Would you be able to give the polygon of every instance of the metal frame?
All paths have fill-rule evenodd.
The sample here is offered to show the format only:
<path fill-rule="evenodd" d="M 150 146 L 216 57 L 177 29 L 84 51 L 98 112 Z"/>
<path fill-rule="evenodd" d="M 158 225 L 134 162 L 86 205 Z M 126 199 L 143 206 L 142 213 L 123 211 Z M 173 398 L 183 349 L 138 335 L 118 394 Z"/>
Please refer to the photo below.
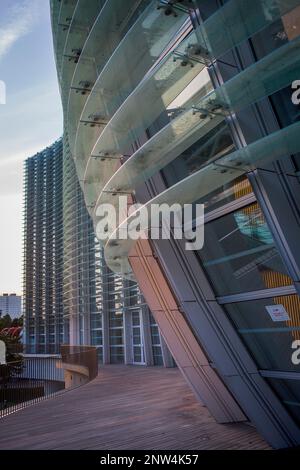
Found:
<path fill-rule="evenodd" d="M 245 302 L 250 300 L 254 300 L 265 299 L 274 297 L 279 296 L 283 296 L 297 294 L 296 288 L 292 285 L 290 286 L 285 286 L 276 288 L 257 290 L 259 291 L 253 291 L 237 294 L 216 297 L 216 299 L 220 305 L 228 304 L 230 303 Z"/>

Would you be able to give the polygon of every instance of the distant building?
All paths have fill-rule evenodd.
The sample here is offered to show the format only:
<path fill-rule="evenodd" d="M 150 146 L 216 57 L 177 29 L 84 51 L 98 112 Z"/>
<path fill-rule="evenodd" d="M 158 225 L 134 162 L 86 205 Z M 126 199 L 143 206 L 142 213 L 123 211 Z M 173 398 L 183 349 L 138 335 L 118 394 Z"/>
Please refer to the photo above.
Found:
<path fill-rule="evenodd" d="M 63 251 L 63 237 L 62 226 L 63 222 L 62 185 L 62 174 L 63 170 L 62 159 L 62 141 L 61 139 L 29 159 L 25 161 L 24 184 L 24 260 L 23 301 L 24 321 L 26 344 L 32 345 L 33 349 L 27 352 L 45 352 L 48 346 L 47 352 L 55 352 L 55 345 L 63 342 L 63 299 L 62 295 L 63 281 L 62 255 Z M 40 346 L 40 349 L 34 349 Z"/>
<path fill-rule="evenodd" d="M 86 207 L 67 140 L 57 140 L 52 146 L 25 160 L 24 183 L 24 291 L 23 307 L 24 315 L 24 339 L 27 353 L 52 353 L 59 352 L 59 345 L 63 343 L 74 345 L 90 344 L 97 347 L 99 361 L 105 363 L 117 363 L 173 366 L 173 360 L 161 336 L 155 320 L 145 302 L 136 282 L 124 280 L 107 268 L 101 246 L 94 233 L 93 224 Z"/>
<path fill-rule="evenodd" d="M 17 318 L 21 316 L 21 296 L 19 296 L 14 293 L 10 294 L 6 293 L 2 293 L 4 294 L 0 297 L 0 314 L 2 317 L 9 314 L 12 319 Z"/>

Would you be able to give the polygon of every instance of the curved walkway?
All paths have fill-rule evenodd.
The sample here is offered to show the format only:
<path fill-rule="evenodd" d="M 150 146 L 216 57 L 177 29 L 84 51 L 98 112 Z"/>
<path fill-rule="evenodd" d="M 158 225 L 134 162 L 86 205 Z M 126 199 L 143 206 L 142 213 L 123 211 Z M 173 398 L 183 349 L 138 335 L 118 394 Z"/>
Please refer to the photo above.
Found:
<path fill-rule="evenodd" d="M 268 446 L 252 427 L 246 424 L 217 424 L 211 416 L 206 408 L 197 402 L 177 369 L 167 369 L 156 367 L 106 366 L 101 368 L 98 378 L 85 386 L 32 406 L 0 420 L 0 449 L 99 449 L 103 450 L 132 449 L 152 450 L 159 449 L 192 449 L 196 450 L 209 449 L 268 449 Z"/>

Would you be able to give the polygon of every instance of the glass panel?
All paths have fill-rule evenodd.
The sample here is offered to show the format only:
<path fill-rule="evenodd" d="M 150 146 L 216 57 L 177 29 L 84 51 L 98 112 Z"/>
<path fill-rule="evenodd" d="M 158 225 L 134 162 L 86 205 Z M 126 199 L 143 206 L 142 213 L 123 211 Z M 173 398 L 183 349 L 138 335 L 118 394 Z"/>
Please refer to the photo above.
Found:
<path fill-rule="evenodd" d="M 298 294 L 297 295 L 281 296 L 269 299 L 257 300 L 232 304 L 224 306 L 229 316 L 235 325 L 251 353 L 261 369 L 269 370 L 288 371 L 299 372 L 299 366 L 294 365 L 292 361 L 292 355 L 294 351 L 291 346 L 295 340 L 300 338 L 300 302 Z M 278 284 L 277 275 L 267 271 L 265 275 L 271 285 Z"/>
<path fill-rule="evenodd" d="M 185 58 L 185 52 L 188 47 L 195 44 L 196 40 L 195 34 L 191 33 L 172 53 L 167 55 L 160 63 L 133 92 L 130 100 L 127 100 L 114 118 L 109 124 L 106 129 L 105 141 L 108 147 L 103 147 L 102 142 L 97 143 L 94 150 L 95 154 L 106 150 L 109 151 L 113 149 L 120 150 L 148 128 L 153 122 L 172 102 L 200 72 L 204 67 L 203 61 L 195 56 L 191 59 L 183 59 L 182 54 Z M 126 134 L 130 131 L 129 135 Z"/>
<path fill-rule="evenodd" d="M 136 153 L 141 159 L 141 165 L 137 167 L 141 174 L 140 178 L 150 177 L 162 162 L 170 163 L 178 154 L 174 152 L 166 158 L 167 152 L 157 153 L 160 159 L 159 163 L 156 155 L 153 156 L 151 145 L 158 140 L 161 145 L 167 136 L 168 142 L 177 143 L 179 154 L 200 138 L 199 133 L 205 135 L 212 129 L 218 126 L 223 120 L 227 110 L 232 108 L 236 111 L 247 105 L 275 92 L 290 83 L 297 78 L 300 65 L 299 53 L 300 39 L 296 40 L 277 50 L 264 59 L 250 67 L 205 97 L 192 109 L 187 111 L 175 119 L 172 127 L 168 126 L 155 136 Z M 291 127 L 286 131 L 274 135 L 265 141 L 262 139 L 256 143 L 257 147 L 248 147 L 233 154 L 233 158 L 224 158 L 224 165 L 231 167 L 235 170 L 235 177 L 239 176 L 239 167 L 247 169 L 259 159 L 275 157 L 266 143 L 274 138 L 274 151 L 278 153 L 297 146 L 296 129 Z M 132 138 L 132 131 L 135 125 L 133 121 L 137 119 L 140 125 L 139 113 L 131 110 L 131 117 L 127 116 L 126 110 L 118 114 L 118 119 L 111 123 L 111 129 L 108 129 L 99 141 L 98 146 L 109 155 L 117 155 L 125 143 L 124 138 L 129 143 Z M 101 190 L 99 166 L 95 160 L 88 167 L 87 178 L 94 181 L 95 186 L 91 193 L 94 199 Z M 129 188 L 129 184 L 137 182 L 136 170 L 129 163 L 124 165 L 120 171 L 119 178 L 125 178 L 125 188 Z M 293 139 L 287 139 L 285 133 L 293 133 Z M 144 109 L 146 104 L 146 97 L 143 97 L 144 101 L 143 115 L 149 112 Z M 149 154 L 143 157 L 143 151 L 149 147 Z M 130 126 L 130 133 L 126 127 Z M 149 102 L 148 109 L 152 108 Z M 238 156 L 242 156 L 243 162 Z M 121 190 L 124 190 L 124 184 Z"/>
<path fill-rule="evenodd" d="M 123 345 L 123 336 L 121 331 L 121 334 L 117 334 L 114 330 L 113 335 L 111 332 L 110 340 L 111 342 L 111 346 L 116 345 Z"/>
<path fill-rule="evenodd" d="M 63 52 L 70 25 L 72 18 L 77 2 L 77 0 L 71 0 L 67 1 L 60 2 L 60 8 L 58 18 L 58 22 L 56 30 L 55 39 L 55 43 L 56 59 L 59 73 L 62 66 L 63 56 Z"/>
<path fill-rule="evenodd" d="M 298 72 L 300 64 L 299 51 L 300 40 L 296 39 L 284 45 L 265 58 L 250 67 L 201 100 L 197 101 L 193 109 L 188 109 L 173 121 L 185 120 L 184 132 L 181 136 L 181 143 L 190 136 L 196 127 L 194 118 L 198 117 L 203 128 L 203 133 L 207 133 L 207 127 L 212 126 L 211 121 L 219 120 L 215 126 L 221 122 L 231 109 L 236 111 L 273 93 L 286 86 L 298 77 Z M 273 149 L 278 154 L 298 145 L 295 132 L 297 128 L 289 129 L 255 143 L 255 146 L 239 151 L 197 172 L 185 181 L 182 186 L 177 185 L 165 193 L 162 197 L 154 202 L 169 202 L 175 200 L 182 203 L 192 202 L 244 174 L 245 169 L 249 168 L 261 158 L 274 158 Z M 128 120 L 127 112 L 133 104 L 128 99 L 127 107 L 122 107 L 113 120 L 110 127 L 98 141 L 97 150 L 107 152 L 108 158 L 112 156 L 116 157 L 139 135 L 141 123 L 139 113 L 131 109 L 131 119 Z M 103 183 L 100 168 L 93 162 L 88 169 L 87 178 L 93 178 L 94 186 L 90 194 L 96 197 L 101 191 Z M 123 263 L 124 270 L 128 270 L 128 263 L 123 259 L 119 262 L 112 262 L 109 258 L 109 264 L 114 270 L 118 264 L 121 272 Z M 142 104 L 143 116 L 150 110 L 150 117 L 152 101 L 150 99 L 146 108 L 146 98 Z M 150 167 L 149 173 L 151 173 L 151 156 L 146 166 L 146 171 Z M 293 140 L 287 139 L 287 134 L 294 131 Z M 274 144 L 274 148 L 268 147 L 267 143 Z M 126 163 L 120 172 L 126 171 Z M 237 156 L 242 156 L 244 160 L 239 160 Z M 118 191 L 119 187 L 113 188 Z M 156 135 L 161 136 L 162 132 Z M 125 247 L 122 254 L 126 251 Z"/>
<path fill-rule="evenodd" d="M 153 348 L 153 353 L 154 365 L 159 366 L 163 366 L 163 360 L 162 351 L 160 346 L 154 346 L 153 344 L 152 350 Z"/>
<path fill-rule="evenodd" d="M 257 203 L 256 203 L 214 221 L 205 225 L 205 241 L 204 248 L 198 254 L 218 296 L 258 290 L 292 284 L 292 280 L 288 277 L 284 266 L 279 255 L 264 217 Z M 240 187 L 237 183 L 236 188 L 238 198 Z"/>
<path fill-rule="evenodd" d="M 209 212 L 219 208 L 229 203 L 239 199 L 252 193 L 252 188 L 247 176 L 241 176 L 226 184 L 216 190 L 213 191 L 204 197 L 200 198 L 197 202 L 199 204 L 204 204 L 206 214 Z"/>
<path fill-rule="evenodd" d="M 132 322 L 133 326 L 140 326 L 140 315 L 137 311 L 137 313 L 132 313 Z"/>
<path fill-rule="evenodd" d="M 217 58 L 223 55 L 228 51 L 259 31 L 265 28 L 299 5 L 298 0 L 252 0 L 248 2 L 244 0 L 232 0 L 227 3 L 197 28 L 197 34 L 200 45 L 208 54 L 212 58 Z M 288 22 L 289 15 L 286 19 Z"/>
<path fill-rule="evenodd" d="M 92 90 L 82 114 L 74 151 L 75 156 L 79 158 L 89 157 L 95 143 L 103 128 L 108 122 L 127 97 L 134 89 L 146 73 L 151 68 L 171 39 L 177 32 L 187 18 L 187 13 L 180 12 L 177 17 L 167 16 L 161 11 L 156 8 L 157 2 L 153 0 L 145 11 L 138 19 L 111 56 L 98 78 Z M 91 124 L 94 128 L 87 137 L 84 127 Z M 136 37 L 139 37 L 139 49 L 136 49 Z M 91 122 L 95 119 L 96 124 Z"/>
<path fill-rule="evenodd" d="M 285 405 L 288 409 L 290 413 L 300 425 L 300 380 L 279 379 L 271 378 L 266 378 L 267 381 L 276 392 L 277 394 L 282 400 Z"/>
<path fill-rule="evenodd" d="M 81 113 L 85 107 L 80 128 L 79 144 L 82 138 L 88 145 L 89 141 L 85 134 L 90 133 L 98 135 L 99 131 L 99 124 L 95 117 L 99 115 L 99 90 L 95 84 L 97 79 L 116 48 L 131 26 L 148 2 L 137 0 L 128 0 L 125 4 L 124 0 L 115 0 L 107 2 L 94 24 L 90 34 L 86 42 L 74 74 L 70 95 L 68 129 L 71 138 L 73 154 L 77 128 Z M 92 137 L 91 142 L 95 142 L 96 136 Z M 119 77 L 124 77 L 124 74 L 118 74 Z M 75 153 L 80 153 L 80 148 Z M 98 85 L 102 81 L 98 80 Z"/>
<path fill-rule="evenodd" d="M 207 129 L 207 132 L 197 140 L 197 142 L 182 152 L 180 156 L 174 160 L 170 166 L 165 166 L 163 171 L 164 177 L 169 187 L 174 184 L 199 170 L 199 169 L 212 162 L 219 159 L 233 151 L 235 147 L 233 143 L 231 131 L 226 123 L 223 121 L 211 129 Z"/>
<path fill-rule="evenodd" d="M 142 358 L 141 349 L 140 347 L 134 347 L 133 350 L 134 358 L 134 362 L 136 363 L 140 363 L 142 362 Z"/>
<path fill-rule="evenodd" d="M 134 328 L 133 333 L 133 344 L 136 345 L 140 345 L 141 343 L 141 333 L 139 328 Z"/>
<path fill-rule="evenodd" d="M 152 349 L 154 365 L 161 366 L 163 366 L 163 360 L 159 331 L 158 326 L 152 314 L 150 312 L 149 314 L 150 327 L 151 337 Z"/>
<path fill-rule="evenodd" d="M 257 166 L 259 164 L 266 163 L 282 156 L 296 153 L 300 148 L 300 141 L 298 137 L 300 130 L 300 123 L 296 123 L 288 127 L 272 134 L 246 147 L 221 158 L 213 163 L 209 164 L 193 174 L 189 177 L 170 188 L 161 195 L 157 196 L 152 202 L 159 204 L 164 203 L 172 204 L 175 202 L 183 204 L 207 199 L 213 192 L 217 192 L 230 185 L 236 185 L 232 182 L 240 178 L 244 177 L 245 171 Z M 242 190 L 240 186 L 236 186 L 235 190 L 239 195 Z M 107 194 L 105 201 L 113 202 L 113 198 L 109 198 Z M 117 188 L 114 188 L 117 193 Z"/>
<path fill-rule="evenodd" d="M 289 40 L 291 40 L 300 35 L 300 6 L 296 6 L 296 8 L 292 11 L 286 14 L 283 14 L 282 21 L 284 26 L 284 30 L 286 35 Z"/>
<path fill-rule="evenodd" d="M 63 107 L 66 113 L 70 88 L 74 72 L 81 56 L 83 46 L 89 34 L 89 28 L 94 22 L 104 3 L 104 0 L 96 0 L 87 4 L 83 2 L 78 2 L 74 11 L 71 16 L 67 16 L 65 20 L 65 25 L 62 26 L 63 31 L 67 31 L 63 53 L 61 55 L 62 61 L 59 67 L 61 86 Z"/>
<path fill-rule="evenodd" d="M 194 76 L 201 71 L 196 67 L 200 66 L 196 58 L 193 62 L 193 66 L 188 73 L 183 75 L 176 66 L 176 53 L 182 65 L 183 60 L 181 56 L 194 42 L 194 32 L 190 37 L 181 43 L 174 56 L 175 62 L 168 56 L 156 73 L 137 88 L 131 98 L 113 120 L 106 129 L 106 139 L 101 138 L 94 149 L 95 154 L 99 152 L 119 152 L 127 146 L 159 116 L 171 102 L 172 93 L 174 99 L 179 92 L 184 89 Z M 208 116 L 224 112 L 229 108 L 234 110 L 241 109 L 249 104 L 273 93 L 286 86 L 296 79 L 300 64 L 299 53 L 300 39 L 295 40 L 281 47 L 265 58 L 249 67 L 210 94 L 199 103 L 200 114 Z M 156 89 L 159 83 L 159 91 Z"/>
<path fill-rule="evenodd" d="M 110 349 L 110 360 L 112 364 L 117 364 L 124 363 L 124 348 L 122 347 L 115 347 L 111 346 Z"/>

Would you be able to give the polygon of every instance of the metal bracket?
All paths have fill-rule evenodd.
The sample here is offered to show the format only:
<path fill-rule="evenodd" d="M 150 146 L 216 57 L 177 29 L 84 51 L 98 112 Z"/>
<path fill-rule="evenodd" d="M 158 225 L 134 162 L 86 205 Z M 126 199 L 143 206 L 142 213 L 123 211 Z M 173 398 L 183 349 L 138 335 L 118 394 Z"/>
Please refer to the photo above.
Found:
<path fill-rule="evenodd" d="M 77 94 L 80 93 L 83 95 L 85 95 L 89 93 L 91 93 L 92 89 L 90 88 L 92 84 L 90 82 L 86 81 L 80 81 L 78 87 L 71 87 L 71 89 L 75 91 Z"/>
<path fill-rule="evenodd" d="M 203 119 L 210 117 L 211 119 L 215 116 L 220 116 L 224 117 L 227 115 L 229 108 L 228 106 L 223 104 L 224 103 L 219 103 L 215 101 L 211 101 L 213 102 L 208 102 L 207 108 L 205 108 L 194 106 L 192 107 L 193 111 L 193 115 L 200 114 L 200 118 Z"/>

